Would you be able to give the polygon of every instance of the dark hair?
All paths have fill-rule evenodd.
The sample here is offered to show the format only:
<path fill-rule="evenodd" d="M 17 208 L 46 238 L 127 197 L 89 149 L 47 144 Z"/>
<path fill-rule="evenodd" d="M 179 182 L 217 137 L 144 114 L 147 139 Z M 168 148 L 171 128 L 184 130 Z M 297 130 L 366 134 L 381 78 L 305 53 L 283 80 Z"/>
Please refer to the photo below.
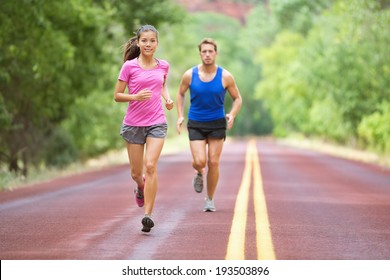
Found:
<path fill-rule="evenodd" d="M 150 25 L 143 25 L 134 33 L 135 35 L 126 42 L 123 47 L 123 58 L 124 62 L 128 60 L 134 59 L 140 55 L 140 50 L 138 46 L 137 47 L 137 42 L 139 39 L 142 33 L 147 31 L 151 31 L 155 32 L 158 40 L 158 34 L 159 34 L 157 30 L 154 26 Z"/>
<path fill-rule="evenodd" d="M 198 46 L 199 51 L 201 51 L 201 46 L 204 44 L 210 44 L 214 46 L 215 51 L 217 51 L 217 44 L 215 40 L 211 38 L 206 38 L 202 39 Z"/>

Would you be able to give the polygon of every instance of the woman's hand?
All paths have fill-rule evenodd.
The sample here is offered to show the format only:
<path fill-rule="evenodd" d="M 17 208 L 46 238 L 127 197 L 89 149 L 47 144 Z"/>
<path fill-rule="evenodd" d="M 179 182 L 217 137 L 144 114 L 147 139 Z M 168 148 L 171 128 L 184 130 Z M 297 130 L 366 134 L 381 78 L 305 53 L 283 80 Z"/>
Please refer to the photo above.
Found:
<path fill-rule="evenodd" d="M 134 96 L 136 101 L 146 101 L 150 99 L 152 95 L 152 91 L 146 88 L 140 91 Z"/>
<path fill-rule="evenodd" d="M 168 110 L 171 110 L 174 106 L 173 100 L 169 98 L 168 100 L 167 98 L 165 105 Z"/>

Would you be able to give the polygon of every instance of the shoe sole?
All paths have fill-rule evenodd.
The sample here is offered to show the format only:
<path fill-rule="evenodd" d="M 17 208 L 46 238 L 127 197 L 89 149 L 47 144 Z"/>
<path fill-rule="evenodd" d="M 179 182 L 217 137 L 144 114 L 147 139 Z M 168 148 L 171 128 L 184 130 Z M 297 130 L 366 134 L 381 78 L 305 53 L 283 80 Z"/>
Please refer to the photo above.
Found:
<path fill-rule="evenodd" d="M 148 217 L 144 217 L 142 220 L 142 224 L 143 226 L 142 231 L 145 232 L 150 232 L 151 228 L 154 227 L 154 222 Z"/>

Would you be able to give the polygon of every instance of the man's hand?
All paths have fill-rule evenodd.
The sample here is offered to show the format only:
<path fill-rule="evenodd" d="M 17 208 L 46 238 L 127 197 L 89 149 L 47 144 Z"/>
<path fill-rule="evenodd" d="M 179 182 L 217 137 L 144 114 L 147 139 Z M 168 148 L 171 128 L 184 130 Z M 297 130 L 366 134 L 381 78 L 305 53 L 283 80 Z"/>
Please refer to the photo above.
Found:
<path fill-rule="evenodd" d="M 179 117 L 176 124 L 176 129 L 179 135 L 181 132 L 181 126 L 184 120 L 184 117 Z"/>
<path fill-rule="evenodd" d="M 226 114 L 227 124 L 227 129 L 231 129 L 234 123 L 234 116 L 231 114 Z"/>

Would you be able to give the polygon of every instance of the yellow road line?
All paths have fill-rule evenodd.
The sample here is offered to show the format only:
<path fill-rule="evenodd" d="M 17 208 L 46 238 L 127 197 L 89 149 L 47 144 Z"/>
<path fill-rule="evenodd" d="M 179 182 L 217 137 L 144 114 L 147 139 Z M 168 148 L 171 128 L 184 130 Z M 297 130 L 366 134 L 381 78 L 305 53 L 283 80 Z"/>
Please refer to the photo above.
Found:
<path fill-rule="evenodd" d="M 227 249 L 227 253 L 225 259 L 230 260 L 245 260 L 245 236 L 246 230 L 247 212 L 249 195 L 250 183 L 250 177 L 252 172 L 251 155 L 251 150 L 249 145 L 246 152 L 246 158 L 242 181 L 240 186 L 235 205 L 234 213 L 229 239 Z"/>
<path fill-rule="evenodd" d="M 263 186 L 260 166 L 259 159 L 256 147 L 256 143 L 254 146 L 255 152 L 253 158 L 253 170 L 254 190 L 253 188 L 254 205 L 256 220 L 256 233 L 257 251 L 257 255 L 258 259 L 265 260 L 275 260 L 276 258 L 273 245 L 269 222 L 265 196 Z"/>
<path fill-rule="evenodd" d="M 225 259 L 230 260 L 245 260 L 245 242 L 248 204 L 249 198 L 249 191 L 251 183 L 251 176 L 253 170 L 254 190 L 253 188 L 255 210 L 257 253 L 258 259 L 262 259 L 273 260 L 275 257 L 267 212 L 266 203 L 263 188 L 259 160 L 256 147 L 256 140 L 251 140 L 248 144 L 246 155 L 245 166 L 241 183 L 236 201 L 230 234 L 227 249 L 227 253 Z"/>

